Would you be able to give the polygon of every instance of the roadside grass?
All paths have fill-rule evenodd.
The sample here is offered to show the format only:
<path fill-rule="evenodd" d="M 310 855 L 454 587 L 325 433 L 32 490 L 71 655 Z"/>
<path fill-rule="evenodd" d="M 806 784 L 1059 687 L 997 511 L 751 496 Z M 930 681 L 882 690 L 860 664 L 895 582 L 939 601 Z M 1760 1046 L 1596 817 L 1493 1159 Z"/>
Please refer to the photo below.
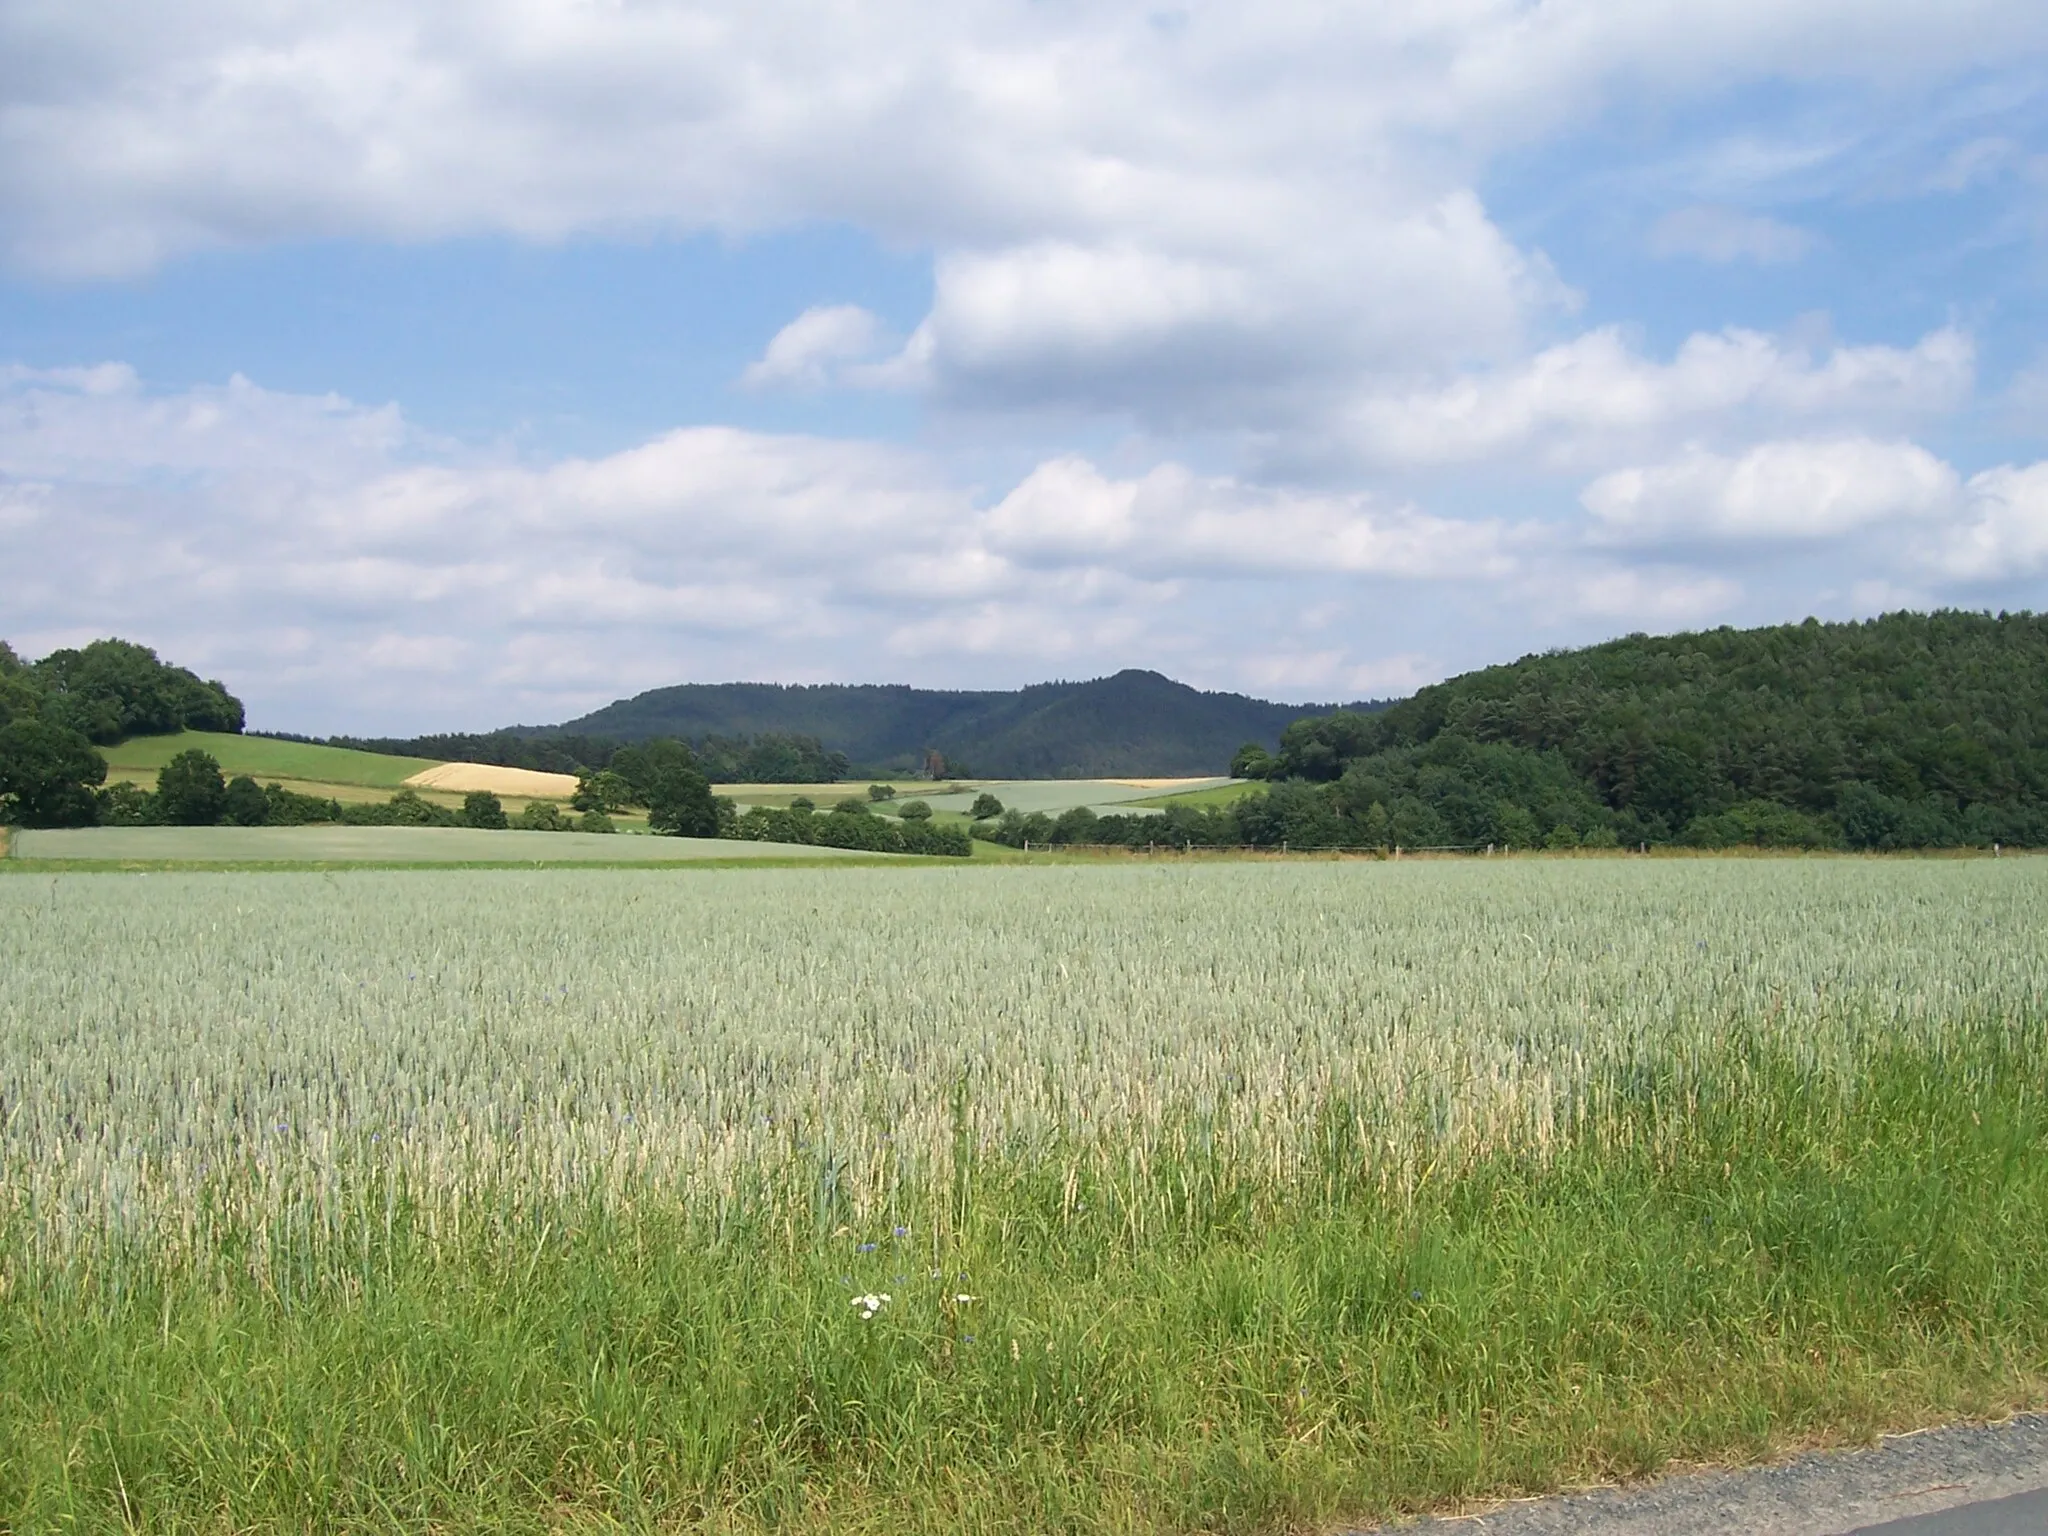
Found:
<path fill-rule="evenodd" d="M 186 731 L 170 735 L 138 737 L 101 749 L 109 764 L 109 777 L 153 786 L 157 773 L 175 754 L 195 748 L 213 755 L 228 778 L 244 774 L 266 781 L 270 779 L 327 786 L 396 790 L 412 775 L 439 765 L 436 761 L 226 733 Z"/>
<path fill-rule="evenodd" d="M 105 1253 L 96 1264 L 38 1266 L 20 1209 L 0 1229 L 8 1266 L 0 1321 L 0 1502 L 20 1529 L 171 1530 L 1154 1532 L 1291 1530 L 1653 1472 L 1668 1462 L 1745 1461 L 1793 1442 L 1854 1440 L 1947 1417 L 2039 1406 L 2048 1362 L 2048 1064 L 2039 1031 L 1984 1026 L 1942 1052 L 1880 1051 L 1846 1094 L 1737 1028 L 1689 1074 L 1657 1073 L 1588 1107 L 1579 1134 L 1544 1157 L 1500 1151 L 1388 1179 L 1350 1113 L 1331 1114 L 1318 1156 L 1285 1182 L 1197 1148 L 1111 1176 L 1081 1145 L 963 1161 L 942 1200 L 849 1223 L 763 1191 L 615 1209 L 476 1190 L 476 1221 L 436 1225 L 404 1186 L 369 1189 L 298 1230 L 274 1232 L 271 1263 Z M 870 1321 L 850 1297 L 889 1292 Z"/>

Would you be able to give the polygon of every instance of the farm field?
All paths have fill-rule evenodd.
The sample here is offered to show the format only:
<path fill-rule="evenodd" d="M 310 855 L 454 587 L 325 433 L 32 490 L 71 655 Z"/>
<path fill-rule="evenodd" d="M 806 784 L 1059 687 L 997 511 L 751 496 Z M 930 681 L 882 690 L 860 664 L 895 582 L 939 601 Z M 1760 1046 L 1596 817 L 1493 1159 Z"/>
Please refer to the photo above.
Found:
<path fill-rule="evenodd" d="M 271 779 L 395 791 L 415 775 L 442 766 L 434 761 L 227 733 L 187 731 L 169 735 L 133 737 L 101 750 L 109 765 L 109 777 L 153 786 L 158 772 L 177 753 L 196 748 L 214 756 L 226 776 L 248 775 L 266 781 Z"/>
<path fill-rule="evenodd" d="M 2048 1372 L 2048 948 L 2038 942 L 2048 859 L 1543 860 L 800 869 L 368 871 L 45 875 L 0 881 L 10 966 L 0 1016 L 0 1499 L 14 1529 L 1281 1531 L 1622 1475 L 2040 1403 Z"/>
<path fill-rule="evenodd" d="M 570 832 L 493 831 L 464 828 L 318 825 L 295 827 L 115 827 L 17 831 L 11 855 L 19 860 L 160 863 L 619 863 L 675 864 L 710 861 L 779 861 L 898 860 L 900 855 L 865 855 L 838 849 L 713 839 Z"/>

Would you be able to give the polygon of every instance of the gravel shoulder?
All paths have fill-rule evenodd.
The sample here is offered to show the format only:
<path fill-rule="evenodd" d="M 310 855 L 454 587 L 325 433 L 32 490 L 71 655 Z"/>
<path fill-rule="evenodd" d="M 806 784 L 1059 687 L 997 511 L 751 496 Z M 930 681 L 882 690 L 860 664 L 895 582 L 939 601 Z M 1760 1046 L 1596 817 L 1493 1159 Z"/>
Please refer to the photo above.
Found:
<path fill-rule="evenodd" d="M 1499 1536 L 1599 1536 L 1841 1536 L 1875 1529 L 1900 1536 L 2048 1530 L 2048 1520 L 2034 1525 L 2035 1499 L 1946 1519 L 1918 1519 L 2048 1489 L 2048 1414 L 2033 1414 L 1990 1425 L 1957 1425 L 1884 1439 L 1869 1449 L 1811 1453 L 1769 1466 L 1676 1475 L 1643 1485 L 1554 1496 L 1368 1530 Z"/>

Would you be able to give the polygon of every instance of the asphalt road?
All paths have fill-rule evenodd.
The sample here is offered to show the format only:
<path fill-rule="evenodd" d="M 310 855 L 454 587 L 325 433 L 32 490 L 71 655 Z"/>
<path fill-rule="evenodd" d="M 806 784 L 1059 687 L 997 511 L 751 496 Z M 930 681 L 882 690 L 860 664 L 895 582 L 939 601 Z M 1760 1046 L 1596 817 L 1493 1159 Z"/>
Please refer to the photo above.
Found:
<path fill-rule="evenodd" d="M 1870 1449 L 1810 1454 L 1772 1466 L 1674 1476 L 1636 1487 L 1592 1490 L 1382 1528 L 1438 1536 L 1783 1536 L 2048 1536 L 2048 1415 L 2028 1415 L 1997 1425 L 1963 1425 L 1886 1439 Z"/>

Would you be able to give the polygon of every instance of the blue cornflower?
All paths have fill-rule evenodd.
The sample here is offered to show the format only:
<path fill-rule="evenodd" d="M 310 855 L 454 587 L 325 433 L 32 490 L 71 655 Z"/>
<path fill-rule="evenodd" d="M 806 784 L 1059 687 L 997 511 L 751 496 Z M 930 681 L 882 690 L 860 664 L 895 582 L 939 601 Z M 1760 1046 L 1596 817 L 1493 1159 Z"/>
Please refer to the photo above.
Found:
<path fill-rule="evenodd" d="M 899 1238 L 909 1235 L 909 1230 L 907 1226 L 898 1225 L 892 1228 L 892 1235 Z"/>
<path fill-rule="evenodd" d="M 1423 1298 L 1423 1292 L 1418 1289 L 1411 1291 L 1411 1301 L 1420 1302 Z"/>
<path fill-rule="evenodd" d="M 878 1245 L 873 1242 L 867 1242 L 857 1246 L 857 1252 L 863 1254 L 871 1253 L 876 1251 Z"/>

